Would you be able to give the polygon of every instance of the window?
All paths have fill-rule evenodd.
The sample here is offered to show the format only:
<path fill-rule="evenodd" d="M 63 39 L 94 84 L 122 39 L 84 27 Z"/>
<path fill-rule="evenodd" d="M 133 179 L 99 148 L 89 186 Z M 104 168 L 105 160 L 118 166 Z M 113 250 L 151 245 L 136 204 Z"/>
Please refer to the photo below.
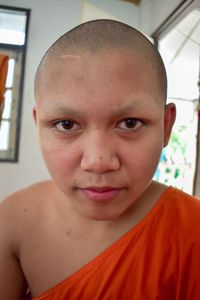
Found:
<path fill-rule="evenodd" d="M 158 181 L 175 186 L 193 195 L 195 173 L 196 171 L 197 144 L 198 126 L 198 115 L 197 110 L 199 103 L 199 89 L 198 85 L 200 68 L 200 60 L 199 56 L 200 50 L 200 7 L 194 4 L 177 22 L 165 34 L 161 34 L 157 39 L 158 47 L 166 67 L 168 78 L 168 102 L 175 102 L 177 109 L 177 118 L 168 147 L 162 152 L 161 159 L 155 177 Z"/>
<path fill-rule="evenodd" d="M 27 40 L 28 25 L 30 10 L 10 7 L 0 5 L 0 54 L 8 55 L 9 59 L 8 72 L 6 82 L 6 89 L 4 97 L 4 106 L 0 128 L 0 161 L 18 162 L 18 158 L 21 116 L 21 115 L 23 84 L 24 69 Z"/>

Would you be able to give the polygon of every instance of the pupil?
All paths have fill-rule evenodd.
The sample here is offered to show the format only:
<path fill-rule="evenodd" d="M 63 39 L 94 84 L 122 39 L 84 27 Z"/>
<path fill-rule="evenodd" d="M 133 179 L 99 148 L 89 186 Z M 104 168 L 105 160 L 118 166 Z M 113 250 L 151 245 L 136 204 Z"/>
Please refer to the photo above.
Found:
<path fill-rule="evenodd" d="M 137 120 L 133 119 L 127 119 L 126 122 L 126 126 L 129 128 L 134 128 L 136 126 Z"/>
<path fill-rule="evenodd" d="M 64 129 L 68 129 L 68 130 L 73 128 L 74 124 L 74 122 L 69 120 L 64 121 L 62 122 L 62 126 Z"/>

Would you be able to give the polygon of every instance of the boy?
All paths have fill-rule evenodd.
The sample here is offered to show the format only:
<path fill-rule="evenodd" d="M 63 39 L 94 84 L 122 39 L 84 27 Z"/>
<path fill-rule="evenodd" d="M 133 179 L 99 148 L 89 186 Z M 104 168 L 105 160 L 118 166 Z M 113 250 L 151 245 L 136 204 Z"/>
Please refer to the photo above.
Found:
<path fill-rule="evenodd" d="M 199 257 L 200 243 L 200 201 L 177 190 L 152 181 L 159 159 L 162 148 L 167 145 L 170 134 L 175 118 L 175 104 L 166 104 L 166 75 L 162 60 L 156 49 L 141 33 L 122 23 L 109 20 L 97 20 L 80 25 L 57 40 L 46 53 L 38 68 L 35 80 L 35 96 L 36 102 L 33 112 L 42 151 L 47 167 L 52 177 L 52 181 L 39 183 L 8 197 L 1 205 L 0 228 L 0 300 L 20 300 L 28 286 L 34 300 L 51 299 L 99 299 L 169 300 L 200 299 Z"/>

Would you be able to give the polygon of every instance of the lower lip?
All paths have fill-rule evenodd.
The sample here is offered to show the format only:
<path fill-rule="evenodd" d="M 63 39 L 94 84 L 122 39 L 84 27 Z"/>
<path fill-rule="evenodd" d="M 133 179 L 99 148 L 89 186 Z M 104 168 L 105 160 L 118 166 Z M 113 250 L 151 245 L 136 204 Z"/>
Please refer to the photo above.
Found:
<path fill-rule="evenodd" d="M 93 201 L 97 202 L 101 202 L 108 201 L 115 197 L 120 193 L 121 189 L 115 189 L 104 191 L 98 191 L 86 189 L 84 189 L 82 190 L 87 197 L 88 198 Z"/>

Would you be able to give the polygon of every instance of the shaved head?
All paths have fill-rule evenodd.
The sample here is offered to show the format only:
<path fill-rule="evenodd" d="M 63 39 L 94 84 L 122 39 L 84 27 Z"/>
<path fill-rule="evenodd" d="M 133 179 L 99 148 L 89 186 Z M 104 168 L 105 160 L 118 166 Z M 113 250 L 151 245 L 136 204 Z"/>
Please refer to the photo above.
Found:
<path fill-rule="evenodd" d="M 152 74 L 154 74 L 158 83 L 157 87 L 161 94 L 162 99 L 166 100 L 167 88 L 167 81 L 165 68 L 161 57 L 155 46 L 140 32 L 130 26 L 118 21 L 99 19 L 100 20 L 89 21 L 78 26 L 66 33 L 57 40 L 54 43 L 47 51 L 41 61 L 37 70 L 35 78 L 35 93 L 36 95 L 42 80 L 42 75 L 45 71 L 47 66 L 56 62 L 59 58 L 70 57 L 75 57 L 86 51 L 92 55 L 96 55 L 103 51 L 115 52 L 118 51 L 126 50 L 134 56 L 141 60 L 144 65 L 144 71 L 145 69 L 145 64 L 150 65 L 152 70 Z"/>

